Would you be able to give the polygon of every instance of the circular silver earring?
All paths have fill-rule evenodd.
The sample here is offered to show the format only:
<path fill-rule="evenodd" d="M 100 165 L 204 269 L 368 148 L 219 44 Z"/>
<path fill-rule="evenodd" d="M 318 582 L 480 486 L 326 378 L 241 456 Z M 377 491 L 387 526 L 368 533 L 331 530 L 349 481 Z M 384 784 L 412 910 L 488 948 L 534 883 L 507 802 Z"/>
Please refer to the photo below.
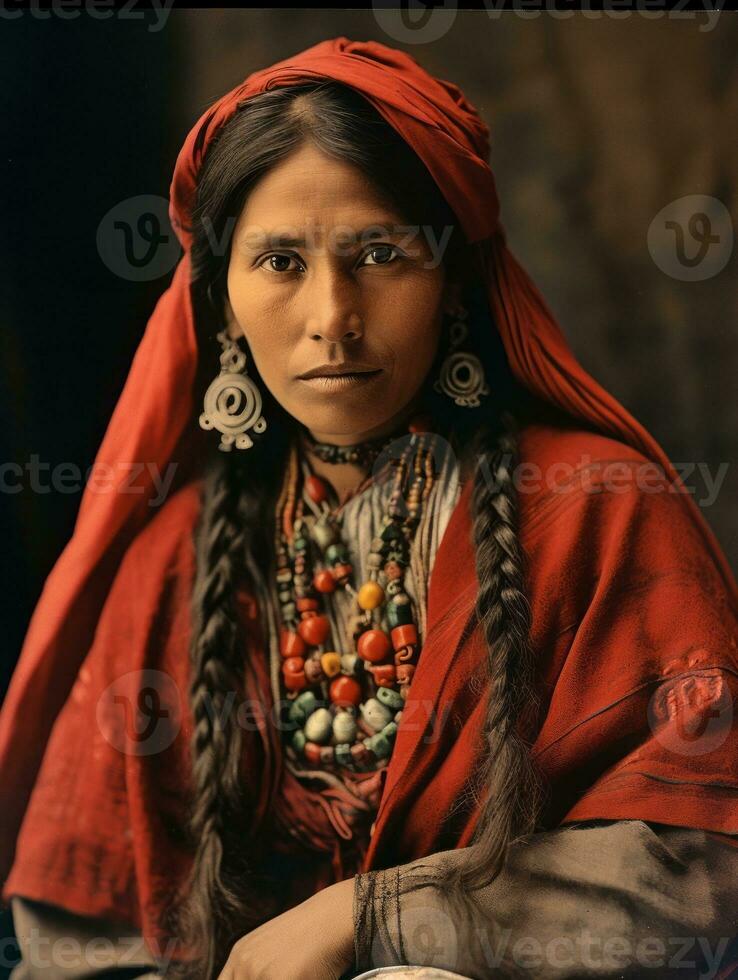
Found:
<path fill-rule="evenodd" d="M 259 434 L 265 431 L 267 424 L 262 414 L 262 397 L 257 385 L 244 371 L 247 359 L 246 355 L 228 335 L 225 329 L 216 335 L 223 348 L 220 358 L 221 370 L 208 387 L 204 397 L 204 410 L 198 420 L 203 429 L 216 429 L 222 434 L 218 449 L 230 452 L 235 444 L 236 449 L 251 449 L 254 444 L 247 430 L 251 429 Z"/>
<path fill-rule="evenodd" d="M 452 398 L 456 404 L 461 406 L 476 407 L 480 405 L 479 397 L 490 393 L 489 387 L 486 383 L 482 362 L 477 356 L 468 351 L 456 350 L 468 336 L 468 325 L 464 322 L 469 312 L 461 305 L 454 313 L 455 318 L 450 328 L 449 352 L 442 362 L 438 378 L 434 383 L 435 390 Z"/>

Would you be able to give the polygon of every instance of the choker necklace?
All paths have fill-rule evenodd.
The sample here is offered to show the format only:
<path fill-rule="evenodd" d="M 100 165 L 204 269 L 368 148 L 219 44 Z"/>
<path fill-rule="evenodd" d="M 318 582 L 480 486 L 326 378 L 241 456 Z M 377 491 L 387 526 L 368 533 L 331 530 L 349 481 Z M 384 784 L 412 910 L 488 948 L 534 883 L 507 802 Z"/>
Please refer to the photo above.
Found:
<path fill-rule="evenodd" d="M 321 460 L 328 463 L 337 464 L 353 463 L 369 470 L 382 452 L 400 435 L 408 432 L 408 424 L 406 423 L 397 428 L 392 434 L 350 445 L 344 446 L 315 440 L 309 431 L 303 426 L 302 437 L 305 448 Z M 423 412 L 413 416 L 413 422 L 422 425 L 429 431 L 431 426 L 430 417 Z"/>

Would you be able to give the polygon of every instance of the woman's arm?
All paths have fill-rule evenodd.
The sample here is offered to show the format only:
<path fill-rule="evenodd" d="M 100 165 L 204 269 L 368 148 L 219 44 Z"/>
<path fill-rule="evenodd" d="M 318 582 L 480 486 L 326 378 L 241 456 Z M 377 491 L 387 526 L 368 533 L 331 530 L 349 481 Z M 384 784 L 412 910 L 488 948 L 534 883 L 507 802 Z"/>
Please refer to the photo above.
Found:
<path fill-rule="evenodd" d="M 407 890 L 413 876 L 431 871 L 442 862 L 464 863 L 475 860 L 475 846 L 442 852 L 403 866 L 356 876 L 354 898 L 356 970 L 404 963 L 438 966 L 472 978 L 523 977 L 539 980 L 571 980 L 575 978 L 716 977 L 729 961 L 725 950 L 738 934 L 738 847 L 710 832 L 631 820 L 570 824 L 512 845 L 504 870 L 494 882 L 474 894 L 474 913 L 451 908 L 446 897 L 430 883 L 413 893 Z"/>

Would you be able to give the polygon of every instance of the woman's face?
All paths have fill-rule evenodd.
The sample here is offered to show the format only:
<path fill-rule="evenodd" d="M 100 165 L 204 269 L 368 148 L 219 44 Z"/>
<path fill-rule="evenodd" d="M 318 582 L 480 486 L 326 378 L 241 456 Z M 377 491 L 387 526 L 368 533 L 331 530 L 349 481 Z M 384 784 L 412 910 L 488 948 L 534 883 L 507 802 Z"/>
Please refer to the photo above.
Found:
<path fill-rule="evenodd" d="M 381 198 L 369 180 L 355 166 L 329 157 L 307 144 L 266 174 L 253 188 L 234 230 L 227 276 L 229 333 L 234 339 L 243 333 L 259 374 L 277 401 L 318 439 L 345 445 L 390 433 L 417 405 L 417 396 L 436 354 L 444 309 L 459 297 L 420 230 L 413 232 Z M 301 380 L 300 375 L 322 365 L 345 363 L 379 371 L 358 385 Z"/>

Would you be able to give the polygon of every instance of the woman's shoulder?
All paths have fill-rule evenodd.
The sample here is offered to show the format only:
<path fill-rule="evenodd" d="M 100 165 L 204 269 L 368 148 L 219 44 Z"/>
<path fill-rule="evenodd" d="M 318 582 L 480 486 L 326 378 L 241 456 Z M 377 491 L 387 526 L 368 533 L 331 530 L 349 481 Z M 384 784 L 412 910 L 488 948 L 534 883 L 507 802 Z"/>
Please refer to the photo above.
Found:
<path fill-rule="evenodd" d="M 202 478 L 197 478 L 186 483 L 171 494 L 154 512 L 134 536 L 126 551 L 124 562 L 140 566 L 143 561 L 150 566 L 154 566 L 161 562 L 168 564 L 186 552 L 188 556 L 192 549 L 192 538 L 201 509 Z"/>
<path fill-rule="evenodd" d="M 647 464 L 651 462 L 640 450 L 619 439 L 588 427 L 582 422 L 567 419 L 554 421 L 546 420 L 537 420 L 529 422 L 521 428 L 518 439 L 520 461 L 544 467 L 558 464 L 562 473 L 566 466 L 577 469 L 606 461 Z"/>

